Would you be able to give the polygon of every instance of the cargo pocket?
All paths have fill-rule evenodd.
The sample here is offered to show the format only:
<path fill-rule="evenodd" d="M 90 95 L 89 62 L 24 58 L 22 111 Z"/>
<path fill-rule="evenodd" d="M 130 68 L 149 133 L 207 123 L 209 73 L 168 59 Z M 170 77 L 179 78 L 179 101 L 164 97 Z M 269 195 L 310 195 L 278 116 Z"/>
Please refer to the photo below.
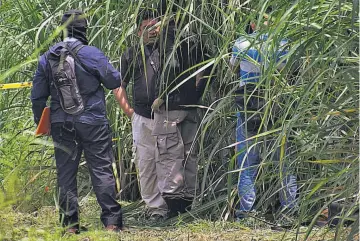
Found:
<path fill-rule="evenodd" d="M 181 136 L 178 135 L 178 129 L 177 125 L 183 121 L 185 117 L 181 116 L 180 118 L 178 111 L 171 111 L 167 113 L 160 114 L 155 113 L 154 122 L 154 127 L 152 131 L 152 135 L 157 137 L 157 146 L 159 154 L 163 154 L 168 153 L 170 149 L 174 148 L 179 143 Z"/>
<path fill-rule="evenodd" d="M 157 138 L 157 143 L 159 151 L 159 154 L 165 154 L 169 152 L 169 148 L 170 149 L 175 146 L 179 143 L 178 133 L 176 132 L 172 133 L 171 133 L 164 135 L 159 135 Z"/>

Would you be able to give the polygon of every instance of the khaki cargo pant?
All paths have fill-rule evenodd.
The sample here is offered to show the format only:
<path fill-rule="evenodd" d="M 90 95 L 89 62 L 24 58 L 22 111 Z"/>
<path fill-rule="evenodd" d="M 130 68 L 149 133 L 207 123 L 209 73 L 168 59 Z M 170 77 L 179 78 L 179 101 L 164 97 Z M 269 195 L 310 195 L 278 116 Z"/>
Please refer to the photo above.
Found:
<path fill-rule="evenodd" d="M 146 204 L 149 210 L 149 214 L 154 214 L 165 215 L 167 212 L 167 206 L 159 191 L 158 182 L 157 170 L 155 157 L 156 151 L 156 138 L 151 135 L 152 129 L 153 129 L 154 121 L 134 113 L 132 117 L 133 146 L 135 153 L 135 163 L 139 171 L 140 191 L 142 198 Z"/>
<path fill-rule="evenodd" d="M 181 198 L 190 199 L 194 198 L 197 180 L 196 181 L 197 169 L 197 157 L 194 142 L 198 125 L 198 117 L 196 109 L 184 110 L 165 111 L 164 108 L 160 111 L 154 113 L 154 117 L 155 125 L 152 133 L 156 138 L 157 162 L 159 187 L 161 193 L 164 198 Z"/>

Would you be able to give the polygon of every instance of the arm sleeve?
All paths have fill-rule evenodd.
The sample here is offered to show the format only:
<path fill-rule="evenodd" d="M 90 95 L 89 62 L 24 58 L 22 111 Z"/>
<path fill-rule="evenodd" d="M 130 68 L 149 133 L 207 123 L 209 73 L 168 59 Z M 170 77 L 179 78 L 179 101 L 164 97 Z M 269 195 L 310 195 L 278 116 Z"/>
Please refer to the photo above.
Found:
<path fill-rule="evenodd" d="M 122 85 L 125 89 L 126 88 L 130 81 L 130 71 L 131 73 L 130 68 L 131 70 L 128 59 L 129 55 L 129 51 L 128 51 L 122 55 L 120 61 L 120 71 L 122 79 Z"/>
<path fill-rule="evenodd" d="M 107 89 L 111 89 L 112 90 L 117 88 L 120 87 L 121 83 L 121 76 L 120 72 L 115 69 L 103 52 L 98 49 L 94 47 L 91 47 L 91 53 L 87 53 L 87 55 L 91 57 L 91 61 L 88 63 L 84 61 L 83 64 L 86 64 L 89 69 L 94 69 L 94 74 L 99 77 L 100 81 Z"/>
<path fill-rule="evenodd" d="M 31 95 L 32 109 L 34 116 L 34 120 L 36 124 L 38 124 L 40 120 L 43 110 L 46 106 L 46 104 L 47 100 L 50 95 L 50 91 L 49 84 L 47 78 L 45 68 L 46 70 L 46 60 L 44 56 L 41 56 L 38 64 L 37 69 L 33 78 L 33 86 L 31 91 Z"/>

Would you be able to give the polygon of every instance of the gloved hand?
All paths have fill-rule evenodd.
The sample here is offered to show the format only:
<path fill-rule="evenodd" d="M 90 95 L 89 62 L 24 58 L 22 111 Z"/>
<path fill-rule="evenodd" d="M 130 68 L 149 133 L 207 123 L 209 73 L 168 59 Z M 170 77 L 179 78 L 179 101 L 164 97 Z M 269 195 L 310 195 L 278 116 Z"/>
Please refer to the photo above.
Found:
<path fill-rule="evenodd" d="M 156 98 L 158 99 L 155 99 L 151 107 L 153 111 L 158 111 L 159 113 L 161 105 L 164 103 L 164 100 L 160 98 Z"/>

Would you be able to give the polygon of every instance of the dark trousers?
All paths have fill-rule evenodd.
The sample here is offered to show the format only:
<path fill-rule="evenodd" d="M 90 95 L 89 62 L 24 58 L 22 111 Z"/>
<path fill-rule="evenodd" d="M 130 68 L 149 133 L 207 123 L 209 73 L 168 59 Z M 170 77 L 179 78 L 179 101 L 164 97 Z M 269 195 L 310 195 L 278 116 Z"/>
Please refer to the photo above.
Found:
<path fill-rule="evenodd" d="M 54 142 L 58 184 L 59 192 L 60 216 L 61 221 L 64 226 L 74 226 L 78 227 L 79 219 L 79 213 L 77 189 L 77 172 L 82 152 L 83 150 L 90 174 L 92 183 L 98 202 L 101 207 L 101 221 L 105 226 L 112 225 L 117 225 L 122 227 L 122 215 L 121 206 L 116 200 L 115 182 L 112 169 L 113 154 L 112 149 L 111 131 L 108 125 L 91 125 L 79 123 L 54 123 L 51 127 L 51 134 Z"/>

